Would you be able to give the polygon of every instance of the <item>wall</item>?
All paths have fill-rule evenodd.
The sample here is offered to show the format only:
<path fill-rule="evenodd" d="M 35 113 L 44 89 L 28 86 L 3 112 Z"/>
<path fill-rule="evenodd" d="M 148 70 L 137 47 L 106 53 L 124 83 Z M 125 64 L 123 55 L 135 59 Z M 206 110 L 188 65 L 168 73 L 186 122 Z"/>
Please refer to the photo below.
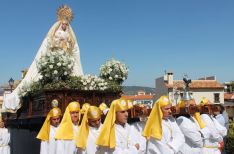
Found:
<path fill-rule="evenodd" d="M 159 77 L 161 78 L 157 78 L 155 81 L 155 85 L 156 91 L 155 90 L 156 95 L 155 93 L 155 99 L 157 99 L 161 96 L 163 95 L 167 95 L 168 94 L 168 90 L 166 86 L 165 85 L 164 81 L 164 77 Z"/>
<path fill-rule="evenodd" d="M 197 104 L 200 103 L 202 97 L 205 97 L 212 102 L 214 102 L 214 93 L 219 93 L 220 97 L 220 103 L 223 104 L 224 104 L 224 91 L 219 89 L 193 89 L 191 90 L 192 94 L 192 95 L 195 100 Z M 172 101 L 173 99 L 173 93 L 171 88 L 169 91 L 169 97 Z M 179 96 L 178 101 L 181 99 Z"/>
<path fill-rule="evenodd" d="M 213 103 L 214 103 L 214 95 L 215 93 L 219 93 L 220 101 L 221 104 L 224 104 L 224 91 L 219 89 L 206 89 L 202 90 L 193 90 L 193 96 L 196 101 L 196 102 L 200 102 L 202 97 L 205 97 Z"/>

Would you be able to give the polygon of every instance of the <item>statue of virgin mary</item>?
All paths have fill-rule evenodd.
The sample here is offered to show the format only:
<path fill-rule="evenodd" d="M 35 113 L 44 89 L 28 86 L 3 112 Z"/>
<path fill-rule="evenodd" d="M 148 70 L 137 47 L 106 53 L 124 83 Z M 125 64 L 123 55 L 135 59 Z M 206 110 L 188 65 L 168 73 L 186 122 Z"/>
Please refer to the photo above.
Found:
<path fill-rule="evenodd" d="M 73 18 L 72 10 L 67 6 L 65 5 L 60 7 L 57 11 L 57 18 L 58 20 L 50 29 L 42 43 L 37 53 L 35 58 L 29 68 L 26 75 L 20 83 L 12 93 L 4 96 L 3 103 L 3 111 L 12 112 L 16 112 L 21 106 L 19 95 L 18 95 L 21 88 L 25 85 L 39 80 L 41 75 L 38 71 L 37 64 L 38 61 L 40 61 L 40 58 L 48 52 L 52 52 L 54 50 L 59 49 L 69 53 L 74 59 L 74 63 L 73 70 L 71 75 L 76 76 L 83 75 L 83 72 L 80 59 L 80 52 L 77 40 L 75 35 L 70 24 L 70 23 Z"/>

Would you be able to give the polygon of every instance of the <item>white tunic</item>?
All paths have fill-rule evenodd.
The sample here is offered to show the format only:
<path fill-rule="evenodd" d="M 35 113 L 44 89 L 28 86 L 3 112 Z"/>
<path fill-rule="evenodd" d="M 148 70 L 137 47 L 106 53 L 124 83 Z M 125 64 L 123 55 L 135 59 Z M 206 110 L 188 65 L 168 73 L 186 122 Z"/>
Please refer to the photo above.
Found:
<path fill-rule="evenodd" d="M 225 126 L 228 131 L 229 128 L 229 119 L 228 114 L 225 109 L 222 114 L 225 120 Z"/>
<path fill-rule="evenodd" d="M 76 144 L 75 139 L 78 133 L 78 126 L 74 125 L 73 124 L 74 138 L 73 140 L 57 140 L 56 154 L 76 154 L 77 152 Z"/>
<path fill-rule="evenodd" d="M 203 140 L 204 138 L 208 138 L 209 132 L 209 131 L 206 127 L 202 129 L 200 129 L 200 127 L 195 118 L 191 117 L 189 118 L 182 116 L 181 116 L 177 118 L 177 121 L 178 125 L 185 137 L 185 144 L 182 146 L 181 151 L 182 153 L 187 154 L 187 153 L 198 154 L 202 153 L 203 144 Z"/>
<path fill-rule="evenodd" d="M 9 133 L 7 128 L 0 128 L 0 154 L 10 154 L 10 149 L 9 145 L 10 139 L 10 133 Z"/>
<path fill-rule="evenodd" d="M 185 142 L 184 136 L 178 126 L 175 120 L 176 119 L 171 118 L 170 119 L 164 120 L 162 120 L 162 138 L 161 140 L 157 140 L 157 139 L 151 137 L 149 141 L 148 140 L 148 145 L 147 154 L 173 154 L 178 153 L 181 147 Z"/>
<path fill-rule="evenodd" d="M 227 132 L 226 128 L 220 125 L 216 119 L 211 116 L 206 114 L 202 114 L 201 117 L 205 123 L 207 128 L 209 129 L 209 138 L 205 139 L 204 142 L 203 154 L 219 154 L 221 153 L 219 149 L 219 143 L 223 141 L 223 137 L 227 134 Z"/>
<path fill-rule="evenodd" d="M 133 130 L 139 135 L 135 135 L 135 140 L 139 142 L 140 146 L 139 152 L 137 153 L 141 154 L 145 154 L 146 152 L 146 141 L 147 141 L 145 137 L 142 136 L 142 133 L 145 127 L 146 123 L 146 121 L 140 121 L 138 122 L 137 122 L 133 124 L 132 123 Z"/>
<path fill-rule="evenodd" d="M 220 114 L 215 117 L 218 122 L 223 126 L 225 127 L 225 119 L 223 115 L 221 114 Z"/>
<path fill-rule="evenodd" d="M 49 141 L 41 141 L 40 154 L 56 154 L 56 142 L 54 138 L 57 130 L 58 128 L 59 127 L 55 127 L 51 125 L 50 126 L 50 132 Z"/>
<path fill-rule="evenodd" d="M 98 148 L 96 144 L 96 140 L 100 132 L 101 125 L 99 128 L 97 128 L 89 126 L 89 134 L 87 140 L 86 148 L 87 149 L 83 150 L 79 148 L 78 147 L 78 151 L 77 154 L 97 154 L 98 152 Z"/>
<path fill-rule="evenodd" d="M 138 152 L 137 147 L 136 149 L 135 145 L 137 142 L 138 141 L 134 141 L 134 135 L 137 135 L 135 134 L 134 134 L 131 126 L 127 124 L 125 124 L 124 128 L 123 126 L 116 124 L 115 125 L 115 131 L 116 141 L 116 145 L 115 149 L 113 149 L 102 147 L 98 147 L 98 149 L 99 149 L 97 153 L 104 154 L 137 154 Z"/>

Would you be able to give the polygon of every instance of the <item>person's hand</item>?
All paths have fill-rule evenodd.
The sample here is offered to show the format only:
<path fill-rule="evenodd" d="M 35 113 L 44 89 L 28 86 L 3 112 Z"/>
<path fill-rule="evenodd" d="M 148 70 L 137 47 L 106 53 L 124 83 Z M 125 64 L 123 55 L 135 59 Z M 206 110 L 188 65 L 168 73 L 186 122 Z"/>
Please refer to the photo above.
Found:
<path fill-rule="evenodd" d="M 136 145 L 135 143 L 135 147 L 137 148 L 138 151 L 140 147 L 139 143 L 138 143 Z"/>
<path fill-rule="evenodd" d="M 219 149 L 222 153 L 222 151 L 224 147 L 224 141 L 223 141 L 219 143 Z"/>

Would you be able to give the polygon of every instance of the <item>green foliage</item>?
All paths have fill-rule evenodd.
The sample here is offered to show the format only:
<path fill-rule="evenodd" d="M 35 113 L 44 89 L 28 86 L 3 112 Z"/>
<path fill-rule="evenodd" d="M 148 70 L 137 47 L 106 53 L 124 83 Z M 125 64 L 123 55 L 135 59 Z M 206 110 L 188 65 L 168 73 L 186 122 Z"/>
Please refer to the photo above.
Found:
<path fill-rule="evenodd" d="M 48 52 L 44 55 L 41 58 L 37 63 L 38 72 L 40 72 L 39 81 L 30 83 L 26 83 L 20 88 L 19 93 L 19 97 L 23 98 L 30 95 L 35 95 L 45 90 L 57 90 L 66 89 L 86 91 L 93 91 L 114 92 L 118 92 L 122 91 L 122 83 L 127 79 L 128 75 L 128 69 L 125 64 L 119 61 L 112 59 L 106 62 L 106 64 L 102 65 L 100 69 L 101 72 L 99 76 L 87 74 L 88 75 L 75 76 L 71 76 L 73 68 L 74 62 L 74 58 L 70 55 L 63 51 L 64 50 L 59 50 Z"/>
<path fill-rule="evenodd" d="M 84 90 L 84 86 L 82 82 L 82 77 L 70 76 L 72 77 L 69 77 L 65 80 L 61 80 L 50 82 L 45 84 L 42 81 L 34 82 L 31 84 L 24 87 L 23 88 L 20 92 L 20 97 L 26 97 L 30 95 L 35 95 L 43 91 L 44 90 L 54 90 L 65 89 L 80 90 Z M 108 92 L 110 91 L 113 92 L 117 92 L 122 91 L 122 86 L 113 81 L 107 81 L 107 88 L 104 90 L 101 91 Z M 93 91 L 88 89 L 88 90 L 85 91 Z"/>
<path fill-rule="evenodd" d="M 234 89 L 234 81 L 231 81 L 231 85 L 232 89 L 231 87 L 233 93 Z"/>
<path fill-rule="evenodd" d="M 106 91 L 114 91 L 112 92 L 122 91 L 122 86 L 121 86 L 115 82 L 113 81 L 106 81 L 108 82 L 108 86 Z"/>
<path fill-rule="evenodd" d="M 154 94 L 155 92 L 155 88 L 148 87 L 136 86 L 123 86 L 123 93 L 126 95 L 135 95 L 139 92 L 138 91 L 142 90 L 146 92 L 148 95 L 149 93 Z"/>
<path fill-rule="evenodd" d="M 227 136 L 227 140 L 225 146 L 226 153 L 233 153 L 234 151 L 234 122 L 232 122 L 234 121 L 230 122 L 229 128 Z"/>

